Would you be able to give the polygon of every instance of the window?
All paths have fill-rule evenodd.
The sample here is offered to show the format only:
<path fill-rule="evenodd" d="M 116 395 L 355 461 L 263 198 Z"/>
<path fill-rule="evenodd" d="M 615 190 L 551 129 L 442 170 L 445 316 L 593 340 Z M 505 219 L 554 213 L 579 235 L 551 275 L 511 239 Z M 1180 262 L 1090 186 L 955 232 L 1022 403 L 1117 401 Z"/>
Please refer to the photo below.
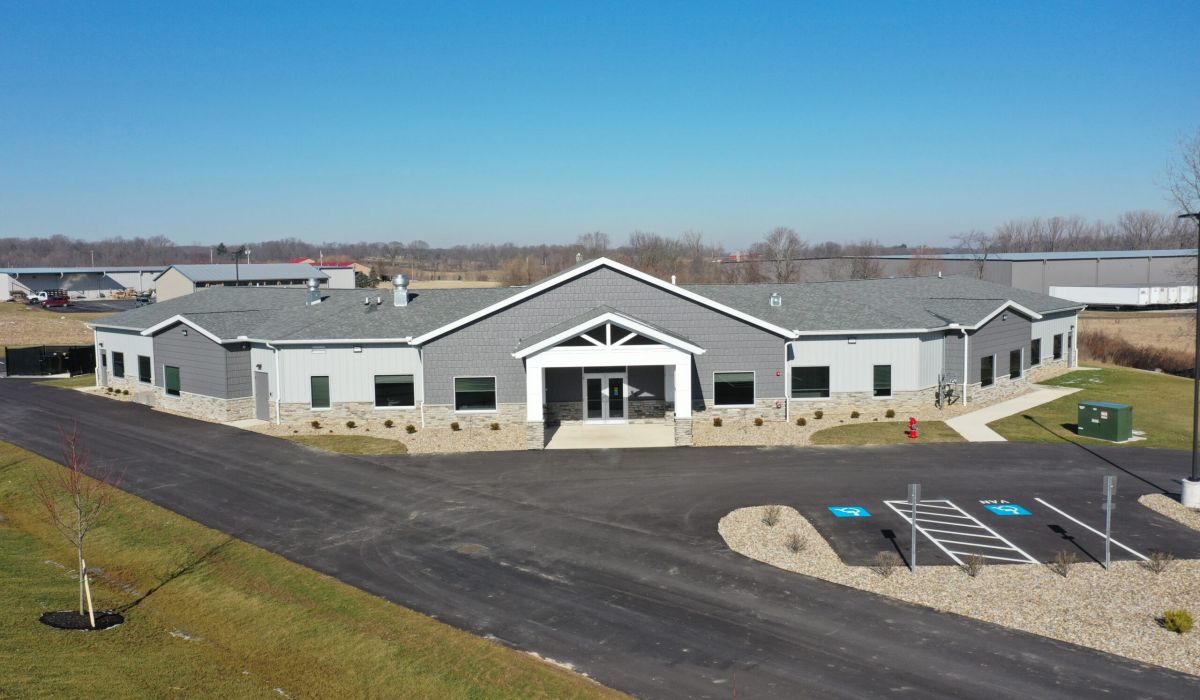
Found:
<path fill-rule="evenodd" d="M 497 407 L 496 400 L 496 381 L 494 377 L 462 377 L 454 379 L 454 398 L 456 411 L 495 411 Z"/>
<path fill-rule="evenodd" d="M 328 409 L 330 406 L 329 376 L 310 376 L 310 387 L 311 395 L 310 404 L 312 409 Z"/>
<path fill-rule="evenodd" d="M 891 384 L 891 365 L 875 365 L 873 371 L 873 395 L 876 397 L 888 397 L 892 395 Z"/>
<path fill-rule="evenodd" d="M 1010 370 L 1009 373 L 1010 379 L 1017 379 L 1021 377 L 1023 369 L 1022 365 L 1023 361 L 1022 353 L 1022 349 L 1016 349 L 1011 351 L 1010 350 L 1009 363 Z"/>
<path fill-rule="evenodd" d="M 754 372 L 714 372 L 714 405 L 721 406 L 748 406 L 754 404 L 755 394 L 755 381 Z"/>
<path fill-rule="evenodd" d="M 112 372 L 114 377 L 121 378 L 125 377 L 124 360 L 124 354 L 120 352 L 112 352 Z"/>
<path fill-rule="evenodd" d="M 1062 334 L 1053 335 L 1053 359 L 1058 360 L 1063 358 L 1063 338 Z"/>
<path fill-rule="evenodd" d="M 1030 363 L 1031 367 L 1039 365 L 1041 361 L 1041 338 L 1037 339 L 1032 339 L 1031 344 Z"/>
<path fill-rule="evenodd" d="M 830 396 L 829 379 L 829 366 L 821 367 L 792 367 L 791 398 L 826 398 Z"/>
<path fill-rule="evenodd" d="M 151 383 L 151 359 L 147 356 L 142 356 L 138 355 L 138 381 L 144 383 Z"/>
<path fill-rule="evenodd" d="M 980 373 L 981 387 L 993 386 L 995 377 L 994 373 L 995 365 L 995 355 L 980 358 Z"/>
<path fill-rule="evenodd" d="M 411 408 L 415 406 L 415 396 L 413 375 L 375 375 L 375 407 L 400 407 Z"/>
<path fill-rule="evenodd" d="M 180 371 L 178 367 L 168 366 L 164 366 L 165 384 L 165 391 L 167 395 L 176 396 L 180 395 L 181 386 Z"/>

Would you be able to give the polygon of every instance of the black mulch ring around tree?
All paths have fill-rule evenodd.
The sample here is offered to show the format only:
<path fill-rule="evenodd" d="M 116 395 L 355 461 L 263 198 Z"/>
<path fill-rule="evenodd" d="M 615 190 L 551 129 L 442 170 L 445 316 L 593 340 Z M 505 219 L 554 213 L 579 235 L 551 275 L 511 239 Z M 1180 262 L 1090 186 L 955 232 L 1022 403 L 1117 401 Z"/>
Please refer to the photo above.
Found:
<path fill-rule="evenodd" d="M 96 627 L 91 626 L 89 617 L 86 613 L 81 615 L 76 611 L 56 611 L 43 613 L 40 618 L 41 622 L 49 626 L 61 629 L 88 630 L 102 630 L 117 626 L 124 622 L 124 618 L 121 614 L 110 611 L 96 612 L 95 617 Z"/>

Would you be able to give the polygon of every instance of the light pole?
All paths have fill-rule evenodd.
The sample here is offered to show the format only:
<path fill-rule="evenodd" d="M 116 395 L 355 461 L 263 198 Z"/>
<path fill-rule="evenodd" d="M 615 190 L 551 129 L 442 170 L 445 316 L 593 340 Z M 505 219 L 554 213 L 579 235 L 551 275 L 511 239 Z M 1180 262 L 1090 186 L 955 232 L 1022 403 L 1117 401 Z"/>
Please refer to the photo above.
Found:
<path fill-rule="evenodd" d="M 1193 508 L 1200 508 L 1200 464 L 1198 464 L 1198 453 L 1200 453 L 1200 297 L 1196 305 L 1195 350 L 1193 413 L 1193 439 L 1190 477 L 1182 481 L 1181 501 L 1183 505 Z M 1200 213 L 1184 213 L 1179 218 L 1191 218 L 1197 223 L 1197 284 L 1200 285 Z M 1200 296 L 1200 286 L 1198 286 L 1198 296 Z"/>

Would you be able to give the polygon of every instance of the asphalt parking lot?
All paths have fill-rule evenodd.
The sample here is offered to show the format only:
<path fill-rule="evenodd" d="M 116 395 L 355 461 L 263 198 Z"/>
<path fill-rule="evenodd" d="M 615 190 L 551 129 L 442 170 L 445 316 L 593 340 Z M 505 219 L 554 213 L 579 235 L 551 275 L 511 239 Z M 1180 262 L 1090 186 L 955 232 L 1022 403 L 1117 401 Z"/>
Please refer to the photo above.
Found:
<path fill-rule="evenodd" d="M 72 299 L 68 306 L 50 310 L 56 313 L 117 313 L 135 308 L 136 300 L 92 299 L 78 300 Z"/>

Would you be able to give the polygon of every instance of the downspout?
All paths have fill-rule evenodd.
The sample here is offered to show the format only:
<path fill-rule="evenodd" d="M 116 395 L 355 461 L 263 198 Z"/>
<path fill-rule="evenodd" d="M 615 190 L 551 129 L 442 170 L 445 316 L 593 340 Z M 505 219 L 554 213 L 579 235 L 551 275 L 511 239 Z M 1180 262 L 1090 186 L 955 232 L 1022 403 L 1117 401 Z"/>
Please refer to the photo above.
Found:
<path fill-rule="evenodd" d="M 964 360 L 963 385 L 963 404 L 966 405 L 968 401 L 969 360 L 969 337 L 965 328 L 960 329 L 962 334 L 964 346 L 964 352 L 963 356 Z"/>
<path fill-rule="evenodd" d="M 784 396 L 785 422 L 790 423 L 790 392 L 789 390 L 788 353 L 790 342 L 785 340 L 784 347 L 783 381 L 784 387 Z"/>
<path fill-rule="evenodd" d="M 275 421 L 277 425 L 281 424 L 281 412 L 280 408 L 281 400 L 282 378 L 280 374 L 280 369 L 279 350 L 269 342 L 264 342 L 265 346 L 273 351 L 275 370 Z"/>

